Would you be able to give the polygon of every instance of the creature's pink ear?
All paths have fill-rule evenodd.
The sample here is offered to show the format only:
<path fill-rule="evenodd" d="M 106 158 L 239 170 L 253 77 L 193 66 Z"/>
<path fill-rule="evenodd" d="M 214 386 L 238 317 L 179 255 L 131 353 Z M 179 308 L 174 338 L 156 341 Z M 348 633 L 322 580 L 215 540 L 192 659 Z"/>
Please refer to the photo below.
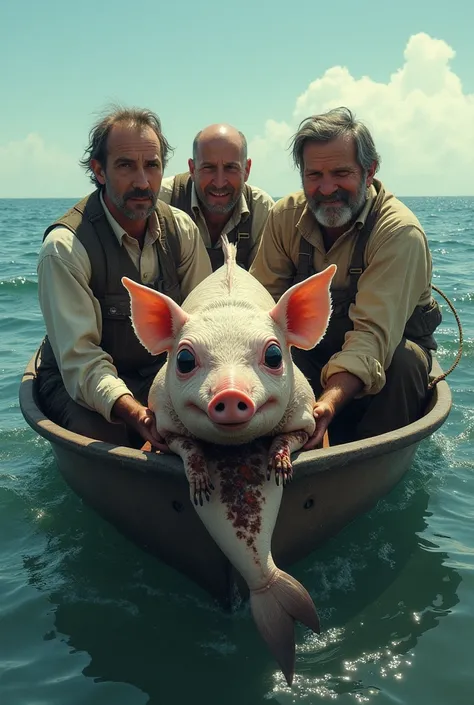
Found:
<path fill-rule="evenodd" d="M 270 315 L 281 328 L 286 336 L 288 344 L 304 350 L 308 350 L 314 347 L 322 338 L 327 328 L 331 312 L 330 283 L 337 269 L 336 265 L 331 265 L 320 273 L 314 275 L 286 291 L 271 311 Z"/>
<path fill-rule="evenodd" d="M 124 276 L 121 281 L 129 293 L 131 301 L 131 317 L 133 326 L 138 339 L 151 354 L 155 355 L 171 350 L 176 336 L 189 317 L 180 306 L 167 296 L 135 282 Z"/>

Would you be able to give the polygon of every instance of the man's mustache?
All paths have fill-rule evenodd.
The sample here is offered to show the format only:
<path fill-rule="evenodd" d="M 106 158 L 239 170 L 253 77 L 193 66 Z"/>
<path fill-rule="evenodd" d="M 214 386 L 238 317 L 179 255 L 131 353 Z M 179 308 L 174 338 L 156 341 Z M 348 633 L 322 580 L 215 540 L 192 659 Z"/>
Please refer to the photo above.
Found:
<path fill-rule="evenodd" d="M 137 198 L 148 199 L 153 200 L 155 195 L 151 190 L 145 190 L 135 189 L 132 191 L 127 192 L 124 196 L 124 201 L 132 198 Z"/>

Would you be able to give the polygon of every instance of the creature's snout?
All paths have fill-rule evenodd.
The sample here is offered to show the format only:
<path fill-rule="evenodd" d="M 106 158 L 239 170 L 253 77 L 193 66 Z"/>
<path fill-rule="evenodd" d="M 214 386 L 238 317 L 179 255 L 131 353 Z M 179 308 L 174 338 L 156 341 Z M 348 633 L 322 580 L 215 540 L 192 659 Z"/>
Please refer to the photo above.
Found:
<path fill-rule="evenodd" d="M 208 404 L 208 416 L 214 423 L 223 424 L 245 423 L 253 417 L 256 411 L 256 406 L 248 394 L 238 389 L 225 389 L 214 396 Z"/>

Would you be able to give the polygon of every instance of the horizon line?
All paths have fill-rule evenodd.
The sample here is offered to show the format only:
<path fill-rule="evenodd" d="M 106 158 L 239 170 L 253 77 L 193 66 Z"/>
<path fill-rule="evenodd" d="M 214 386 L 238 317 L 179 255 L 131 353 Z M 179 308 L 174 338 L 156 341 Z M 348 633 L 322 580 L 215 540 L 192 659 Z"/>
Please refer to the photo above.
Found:
<path fill-rule="evenodd" d="M 0 201 L 13 200 L 81 200 L 85 197 L 83 196 L 49 196 L 45 197 L 37 196 L 0 196 Z M 396 198 L 470 198 L 474 198 L 474 194 L 438 195 L 429 194 L 419 195 L 411 195 L 406 194 L 402 195 L 396 195 Z M 288 193 L 283 196 L 271 196 L 275 201 L 284 198 Z"/>

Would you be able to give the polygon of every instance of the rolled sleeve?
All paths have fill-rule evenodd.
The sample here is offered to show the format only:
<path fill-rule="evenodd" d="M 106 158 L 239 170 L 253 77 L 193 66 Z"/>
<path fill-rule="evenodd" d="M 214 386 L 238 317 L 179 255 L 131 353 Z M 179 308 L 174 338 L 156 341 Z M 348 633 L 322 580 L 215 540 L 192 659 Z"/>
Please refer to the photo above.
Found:
<path fill-rule="evenodd" d="M 321 377 L 321 384 L 324 389 L 330 376 L 339 372 L 348 372 L 359 378 L 362 382 L 364 386 L 357 397 L 378 393 L 383 387 L 385 383 L 385 373 L 380 363 L 374 357 L 359 355 L 354 352 L 346 351 L 341 351 L 331 357 L 326 366 L 322 368 Z"/>

